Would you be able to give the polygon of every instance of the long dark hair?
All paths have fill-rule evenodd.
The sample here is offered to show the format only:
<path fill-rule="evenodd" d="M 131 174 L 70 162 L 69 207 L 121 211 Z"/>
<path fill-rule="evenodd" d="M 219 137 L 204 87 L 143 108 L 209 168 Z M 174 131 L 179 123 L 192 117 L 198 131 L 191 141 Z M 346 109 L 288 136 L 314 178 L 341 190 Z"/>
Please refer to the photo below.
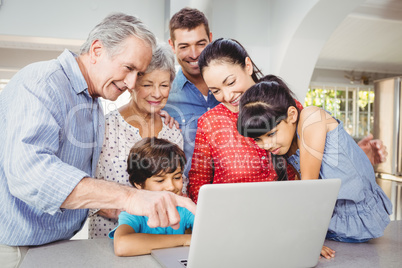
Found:
<path fill-rule="evenodd" d="M 237 128 L 240 134 L 246 137 L 256 138 L 265 134 L 278 125 L 283 120 L 287 118 L 287 111 L 290 106 L 297 108 L 293 92 L 288 87 L 284 81 L 278 77 L 273 75 L 268 75 L 263 78 L 244 93 L 240 101 L 239 108 L 239 115 L 237 123 Z M 287 180 L 287 168 L 285 156 L 272 155 L 273 164 L 279 180 Z"/>
<path fill-rule="evenodd" d="M 243 68 L 245 68 L 245 61 L 248 56 L 252 62 L 253 68 L 253 72 L 251 76 L 254 82 L 258 82 L 259 78 L 263 76 L 260 70 L 254 63 L 249 56 L 246 50 L 237 40 L 231 39 L 219 38 L 208 44 L 199 56 L 198 63 L 202 75 L 204 68 L 209 66 L 212 61 L 216 61 L 224 63 L 228 63 L 236 65 L 239 65 Z"/>
<path fill-rule="evenodd" d="M 155 175 L 162 175 L 174 172 L 179 166 L 183 172 L 186 161 L 185 152 L 176 145 L 166 140 L 153 137 L 149 137 L 141 140 L 134 144 L 129 153 L 127 161 L 127 171 L 129 175 L 129 180 L 131 185 L 135 186 L 135 184 L 141 185 L 143 187 L 146 180 Z"/>

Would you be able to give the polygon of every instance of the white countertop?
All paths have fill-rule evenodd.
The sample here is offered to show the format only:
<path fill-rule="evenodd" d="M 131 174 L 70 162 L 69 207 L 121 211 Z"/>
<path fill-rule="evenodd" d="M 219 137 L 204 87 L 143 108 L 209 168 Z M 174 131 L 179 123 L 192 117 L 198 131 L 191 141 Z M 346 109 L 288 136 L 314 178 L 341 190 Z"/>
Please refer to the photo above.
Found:
<path fill-rule="evenodd" d="M 161 268 L 157 261 L 155 261 L 151 255 L 147 255 L 134 257 L 118 257 L 114 255 L 113 246 L 113 240 L 106 239 L 82 240 L 67 240 L 30 248 L 20 268 L 41 267 L 39 268 L 54 267 L 112 267 Z M 365 243 L 354 244 L 329 241 L 325 241 L 325 245 L 330 247 L 336 251 L 336 258 L 329 260 L 321 258 L 316 267 L 365 267 L 384 267 L 389 268 L 402 266 L 402 221 L 392 221 L 385 231 L 384 236 Z"/>

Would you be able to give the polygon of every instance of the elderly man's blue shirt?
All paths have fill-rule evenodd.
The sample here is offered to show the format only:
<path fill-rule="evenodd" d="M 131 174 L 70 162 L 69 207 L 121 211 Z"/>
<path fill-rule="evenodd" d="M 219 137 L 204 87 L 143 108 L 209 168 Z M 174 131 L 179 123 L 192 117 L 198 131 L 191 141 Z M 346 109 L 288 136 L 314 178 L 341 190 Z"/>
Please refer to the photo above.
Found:
<path fill-rule="evenodd" d="M 88 87 L 72 52 L 65 50 L 57 59 L 28 65 L 14 76 L 0 95 L 0 244 L 13 246 L 38 245 L 69 238 L 81 229 L 88 213 L 87 209 L 68 210 L 59 208 L 82 178 L 94 175 L 104 136 L 104 119 L 100 101 L 91 97 L 88 92 Z"/>

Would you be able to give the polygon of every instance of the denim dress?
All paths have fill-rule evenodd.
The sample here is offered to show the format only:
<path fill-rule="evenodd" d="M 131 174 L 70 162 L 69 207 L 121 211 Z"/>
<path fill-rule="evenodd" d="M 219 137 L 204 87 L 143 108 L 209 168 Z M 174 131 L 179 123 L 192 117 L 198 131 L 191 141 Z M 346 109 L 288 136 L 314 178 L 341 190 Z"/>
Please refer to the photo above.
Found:
<path fill-rule="evenodd" d="M 319 175 L 319 179 L 336 178 L 341 179 L 341 186 L 330 223 L 327 235 L 328 239 L 346 242 L 362 242 L 382 236 L 384 230 L 390 221 L 389 214 L 392 214 L 392 204 L 381 188 L 376 183 L 374 170 L 368 158 L 364 152 L 344 129 L 342 122 L 336 119 L 339 124 L 335 129 L 327 133 L 323 157 Z M 298 149 L 296 153 L 288 158 L 288 162 L 291 163 L 300 175 L 300 155 Z"/>

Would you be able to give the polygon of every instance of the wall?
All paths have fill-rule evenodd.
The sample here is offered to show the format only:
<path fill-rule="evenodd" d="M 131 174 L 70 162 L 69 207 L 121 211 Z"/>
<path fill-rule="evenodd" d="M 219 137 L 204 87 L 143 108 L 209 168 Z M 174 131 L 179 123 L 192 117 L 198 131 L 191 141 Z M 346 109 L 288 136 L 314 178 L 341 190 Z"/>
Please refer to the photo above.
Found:
<path fill-rule="evenodd" d="M 133 15 L 138 15 L 150 28 L 159 38 L 163 39 L 164 35 L 164 20 L 165 0 L 115 0 L 111 1 L 93 0 L 39 0 L 35 1 L 29 0 L 2 0 L 2 4 L 0 7 L 0 35 L 32 36 L 61 38 L 72 39 L 86 39 L 88 32 L 102 19 L 111 12 L 121 11 Z"/>
<path fill-rule="evenodd" d="M 230 0 L 222 0 L 220 1 L 213 1 L 213 10 L 210 17 L 213 28 L 214 39 L 221 37 L 229 38 L 233 38 L 237 40 L 246 48 L 256 65 L 265 73 L 269 73 L 271 68 L 270 63 L 270 49 L 271 43 L 269 37 L 270 29 L 271 29 L 269 12 L 270 8 L 270 1 L 258 0 L 247 1 L 239 0 L 232 1 Z"/>
<path fill-rule="evenodd" d="M 297 28 L 286 45 L 286 39 L 283 45 L 286 46 L 285 53 L 280 53 L 275 66 L 275 73 L 286 78 L 286 80 L 297 96 L 299 100 L 304 99 L 317 60 L 321 50 L 331 34 L 347 15 L 355 8 L 365 0 L 340 0 L 336 1 L 328 0 L 322 0 L 318 1 L 309 1 L 311 7 L 303 17 L 297 26 L 291 29 Z M 292 33 L 289 30 L 287 37 Z"/>
<path fill-rule="evenodd" d="M 266 74 L 272 73 L 284 77 L 300 99 L 304 99 L 319 53 L 333 31 L 350 11 L 366 0 L 247 0 L 221 0 L 217 1 L 201 0 L 117 0 L 113 1 L 99 0 L 36 0 L 2 0 L 0 8 L 0 74 L 7 68 L 12 69 L 6 75 L 11 76 L 17 70 L 30 62 L 36 61 L 40 58 L 47 59 L 42 51 L 47 50 L 52 51 L 47 56 L 52 59 L 65 47 L 76 50 L 96 23 L 112 11 L 120 11 L 138 15 L 161 40 L 168 41 L 167 25 L 171 15 L 184 6 L 196 7 L 205 12 L 210 21 L 212 31 L 215 39 L 219 37 L 231 37 L 240 41 L 246 48 L 257 65 Z M 37 53 L 22 52 L 22 56 L 18 50 L 5 50 L 12 47 L 28 48 Z"/>

